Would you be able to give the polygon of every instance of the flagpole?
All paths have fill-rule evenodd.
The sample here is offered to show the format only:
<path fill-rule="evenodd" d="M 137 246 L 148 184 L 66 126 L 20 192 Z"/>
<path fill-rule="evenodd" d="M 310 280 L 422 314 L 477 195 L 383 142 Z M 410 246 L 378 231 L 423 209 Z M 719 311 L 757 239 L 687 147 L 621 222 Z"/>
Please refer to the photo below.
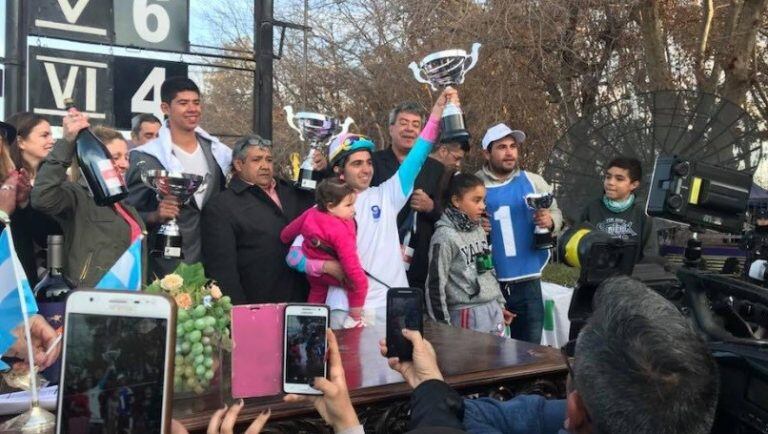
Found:
<path fill-rule="evenodd" d="M 15 246 L 13 240 L 9 222 L 7 222 L 6 227 L 14 269 L 14 273 L 17 289 L 19 296 L 27 344 L 27 356 L 30 367 L 30 378 L 32 406 L 34 407 L 39 405 L 39 394 L 37 384 L 37 373 L 35 372 L 34 351 L 31 336 L 31 329 L 29 321 L 28 308 L 26 302 L 26 295 L 24 292 L 22 281 L 19 276 L 18 269 L 21 268 L 15 254 Z"/>

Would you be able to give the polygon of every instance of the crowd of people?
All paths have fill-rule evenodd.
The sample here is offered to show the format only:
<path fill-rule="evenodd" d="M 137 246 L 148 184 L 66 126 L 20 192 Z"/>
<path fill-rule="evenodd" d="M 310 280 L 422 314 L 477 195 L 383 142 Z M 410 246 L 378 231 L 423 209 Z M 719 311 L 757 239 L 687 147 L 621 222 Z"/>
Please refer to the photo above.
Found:
<path fill-rule="evenodd" d="M 146 233 L 144 270 L 147 283 L 173 271 L 180 261 L 145 254 L 163 223 L 176 218 L 183 238 L 183 262 L 200 262 L 234 304 L 311 301 L 330 306 L 332 328 L 362 327 L 384 321 L 387 289 L 394 287 L 412 287 L 424 290 L 425 312 L 434 321 L 539 344 L 544 318 L 540 273 L 550 258 L 549 251 L 535 248 L 534 229 L 540 227 L 558 234 L 565 222 L 555 200 L 549 208 L 533 210 L 526 204 L 526 195 L 553 192 L 542 176 L 524 169 L 520 152 L 528 137 L 501 122 L 488 128 L 480 141 L 484 164 L 475 174 L 460 171 L 470 142 L 441 139 L 441 116 L 446 103 L 460 104 L 456 90 L 448 86 L 437 98 L 428 116 L 416 103 L 401 103 L 388 114 L 390 145 L 381 151 L 368 136 L 346 133 L 332 138 L 327 155 L 316 158 L 313 167 L 327 176 L 312 193 L 276 176 L 271 141 L 249 134 L 229 147 L 201 129 L 202 103 L 198 85 L 186 77 L 171 77 L 161 85 L 163 122 L 150 114 L 134 117 L 130 142 L 117 132 L 101 125 L 91 128 L 110 152 L 116 171 L 125 178 L 129 193 L 122 202 L 98 207 L 78 172 L 74 158 L 77 133 L 90 125 L 87 116 L 71 108 L 63 120 L 63 138 L 54 143 L 47 120 L 22 112 L 0 124 L 0 218 L 13 229 L 18 255 L 31 284 L 38 279 L 46 235 L 62 232 L 65 240 L 64 273 L 80 287 L 94 286 L 136 238 Z M 506 403 L 489 400 L 464 401 L 442 381 L 433 348 L 417 332 L 403 331 L 414 344 L 414 362 L 389 361 L 414 388 L 411 416 L 413 429 L 429 426 L 476 432 L 555 432 L 564 426 L 571 432 L 697 432 L 711 422 L 717 391 L 715 367 L 703 344 L 672 306 L 636 281 L 622 279 L 605 282 L 595 301 L 595 312 L 576 342 L 567 401 L 560 402 L 525 396 Z M 634 157 L 617 156 L 605 168 L 604 188 L 576 220 L 640 245 L 637 260 L 658 254 L 653 224 L 634 197 L 643 175 L 641 165 Z M 310 399 L 336 432 L 362 432 L 349 400 L 336 342 L 329 334 L 330 377 L 314 381 L 323 397 L 286 396 L 289 401 Z M 143 171 L 156 169 L 202 175 L 207 185 L 185 203 L 168 194 L 161 198 L 141 180 Z M 242 405 L 218 412 L 211 423 L 223 431 Z M 673 355 L 659 350 L 658 345 L 671 340 L 682 344 Z M 257 433 L 267 414 L 253 422 Z M 680 384 L 698 391 L 683 395 Z M 23 356 L 16 343 L 9 352 Z M 42 331 L 40 347 L 50 340 Z"/>

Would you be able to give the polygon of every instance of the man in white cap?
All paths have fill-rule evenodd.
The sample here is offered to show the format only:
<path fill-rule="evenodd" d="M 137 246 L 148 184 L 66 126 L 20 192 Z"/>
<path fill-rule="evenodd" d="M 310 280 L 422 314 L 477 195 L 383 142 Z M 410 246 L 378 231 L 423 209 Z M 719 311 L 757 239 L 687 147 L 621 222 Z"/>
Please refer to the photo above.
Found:
<path fill-rule="evenodd" d="M 535 250 L 533 237 L 535 226 L 544 227 L 556 232 L 562 228 L 562 214 L 555 201 L 549 209 L 533 211 L 526 204 L 525 196 L 529 194 L 551 192 L 551 188 L 540 175 L 522 170 L 518 161 L 520 147 L 527 137 L 522 131 L 513 130 L 502 122 L 489 128 L 482 139 L 482 145 L 486 162 L 482 169 L 475 174 L 484 181 L 487 191 L 486 199 L 493 259 L 496 275 L 506 299 L 506 308 L 515 315 L 510 330 L 512 338 L 535 343 L 540 343 L 544 313 L 540 282 L 541 272 L 549 259 L 549 250 Z"/>

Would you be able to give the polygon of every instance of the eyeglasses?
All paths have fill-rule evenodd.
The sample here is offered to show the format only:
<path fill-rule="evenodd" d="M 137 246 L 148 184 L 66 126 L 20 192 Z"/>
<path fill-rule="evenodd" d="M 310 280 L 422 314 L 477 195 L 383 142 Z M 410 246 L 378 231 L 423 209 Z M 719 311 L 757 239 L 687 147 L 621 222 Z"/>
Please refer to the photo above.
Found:
<path fill-rule="evenodd" d="M 272 145 L 271 140 L 265 139 L 259 136 L 255 135 L 250 135 L 242 138 L 238 140 L 235 144 L 234 148 L 235 152 L 240 152 L 248 146 L 270 147 L 271 149 Z"/>

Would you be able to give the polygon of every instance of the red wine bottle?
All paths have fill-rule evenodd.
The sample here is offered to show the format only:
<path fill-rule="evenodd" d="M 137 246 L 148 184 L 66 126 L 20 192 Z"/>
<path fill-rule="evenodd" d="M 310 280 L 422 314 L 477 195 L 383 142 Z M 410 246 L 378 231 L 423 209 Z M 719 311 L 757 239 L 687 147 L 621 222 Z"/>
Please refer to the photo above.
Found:
<path fill-rule="evenodd" d="M 75 289 L 75 284 L 63 273 L 63 235 L 48 235 L 47 262 L 48 271 L 41 281 L 33 288 L 38 307 L 39 314 L 43 316 L 59 335 L 63 333 L 65 309 L 65 300 L 69 292 Z M 61 364 L 59 360 L 41 373 L 53 384 L 58 383 Z"/>
<path fill-rule="evenodd" d="M 123 199 L 129 193 L 124 180 L 113 164 L 112 157 L 105 145 L 91 132 L 89 128 L 83 128 L 78 134 L 76 140 L 76 153 L 79 166 L 97 205 L 104 206 L 110 205 Z M 67 109 L 74 107 L 73 100 L 67 98 L 65 102 Z"/>

